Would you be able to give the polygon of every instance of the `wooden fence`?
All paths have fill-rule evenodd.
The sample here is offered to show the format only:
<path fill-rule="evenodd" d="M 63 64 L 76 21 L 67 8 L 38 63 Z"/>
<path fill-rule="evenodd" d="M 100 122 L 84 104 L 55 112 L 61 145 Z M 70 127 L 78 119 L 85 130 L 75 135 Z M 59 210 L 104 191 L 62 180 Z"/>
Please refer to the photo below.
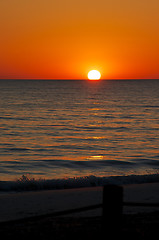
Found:
<path fill-rule="evenodd" d="M 123 188 L 122 186 L 110 185 L 105 185 L 103 188 L 103 203 L 94 205 L 87 206 L 79 208 L 66 210 L 52 213 L 43 215 L 37 216 L 28 217 L 23 219 L 0 223 L 0 225 L 18 222 L 22 222 L 28 220 L 32 220 L 34 221 L 42 219 L 45 217 L 58 217 L 70 214 L 77 213 L 85 211 L 93 210 L 98 208 L 102 208 L 103 209 L 102 214 L 102 223 L 103 229 L 107 228 L 107 231 L 109 231 L 113 232 L 115 228 L 117 231 L 120 227 L 123 211 L 123 206 L 140 207 L 159 207 L 159 203 L 154 203 L 124 202 L 123 199 Z"/>

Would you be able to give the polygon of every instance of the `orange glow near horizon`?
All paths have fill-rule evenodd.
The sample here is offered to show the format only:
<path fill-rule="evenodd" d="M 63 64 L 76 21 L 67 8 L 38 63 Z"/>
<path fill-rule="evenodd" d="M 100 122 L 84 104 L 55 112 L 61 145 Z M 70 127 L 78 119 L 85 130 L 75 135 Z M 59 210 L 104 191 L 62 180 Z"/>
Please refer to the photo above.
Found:
<path fill-rule="evenodd" d="M 102 79 L 145 79 L 154 78 L 159 79 L 159 33 L 158 29 L 159 15 L 158 16 L 159 2 L 155 0 L 150 1 L 146 0 L 135 0 L 130 3 L 126 0 L 115 0 L 107 2 L 104 0 L 84 0 L 78 1 L 70 0 L 52 1 L 48 0 L 44 1 L 40 0 L 31 1 L 11 0 L 2 0 L 0 3 L 0 13 L 1 17 L 0 26 L 1 31 L 0 48 L 0 79 L 14 78 L 18 79 L 22 78 L 35 79 L 87 79 L 87 73 L 92 69 L 98 69 L 102 74 Z"/>

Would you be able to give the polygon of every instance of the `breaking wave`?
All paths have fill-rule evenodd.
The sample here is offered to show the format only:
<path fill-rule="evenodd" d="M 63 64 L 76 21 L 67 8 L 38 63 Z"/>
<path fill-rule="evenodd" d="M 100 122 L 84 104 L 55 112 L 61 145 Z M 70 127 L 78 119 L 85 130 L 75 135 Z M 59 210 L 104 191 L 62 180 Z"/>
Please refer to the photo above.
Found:
<path fill-rule="evenodd" d="M 29 191 L 59 189 L 66 189 L 75 188 L 90 187 L 101 186 L 109 184 L 123 185 L 124 184 L 135 184 L 146 183 L 159 182 L 159 175 L 157 174 L 152 174 L 150 175 L 136 175 L 122 176 L 100 177 L 93 176 L 93 175 L 89 176 L 73 178 L 59 179 L 38 179 L 30 178 L 26 175 L 24 175 L 15 181 L 0 181 L 0 192 L 21 191 Z"/>

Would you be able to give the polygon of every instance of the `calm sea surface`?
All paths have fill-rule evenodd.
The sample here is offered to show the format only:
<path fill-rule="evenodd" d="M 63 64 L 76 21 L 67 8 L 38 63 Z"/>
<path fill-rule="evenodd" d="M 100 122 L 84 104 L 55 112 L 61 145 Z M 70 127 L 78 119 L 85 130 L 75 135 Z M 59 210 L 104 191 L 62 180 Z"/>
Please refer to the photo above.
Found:
<path fill-rule="evenodd" d="M 98 177 L 123 176 L 135 175 L 156 174 L 159 170 L 159 80 L 132 80 L 100 81 L 60 80 L 56 81 L 46 80 L 0 80 L 0 180 L 14 180 L 24 175 L 30 176 L 36 178 L 55 179 L 85 177 L 93 176 Z"/>

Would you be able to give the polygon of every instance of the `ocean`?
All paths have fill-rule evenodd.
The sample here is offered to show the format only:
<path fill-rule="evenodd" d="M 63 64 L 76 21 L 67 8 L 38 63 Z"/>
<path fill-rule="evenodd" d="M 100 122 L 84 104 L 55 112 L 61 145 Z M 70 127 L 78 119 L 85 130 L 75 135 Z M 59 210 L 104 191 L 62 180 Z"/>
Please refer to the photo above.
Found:
<path fill-rule="evenodd" d="M 98 81 L 78 80 L 0 80 L 0 190 L 11 189 L 11 186 L 28 185 L 39 188 L 56 188 L 75 187 L 104 184 L 108 182 L 131 182 L 158 181 L 159 161 L 159 80 L 102 80 Z"/>

